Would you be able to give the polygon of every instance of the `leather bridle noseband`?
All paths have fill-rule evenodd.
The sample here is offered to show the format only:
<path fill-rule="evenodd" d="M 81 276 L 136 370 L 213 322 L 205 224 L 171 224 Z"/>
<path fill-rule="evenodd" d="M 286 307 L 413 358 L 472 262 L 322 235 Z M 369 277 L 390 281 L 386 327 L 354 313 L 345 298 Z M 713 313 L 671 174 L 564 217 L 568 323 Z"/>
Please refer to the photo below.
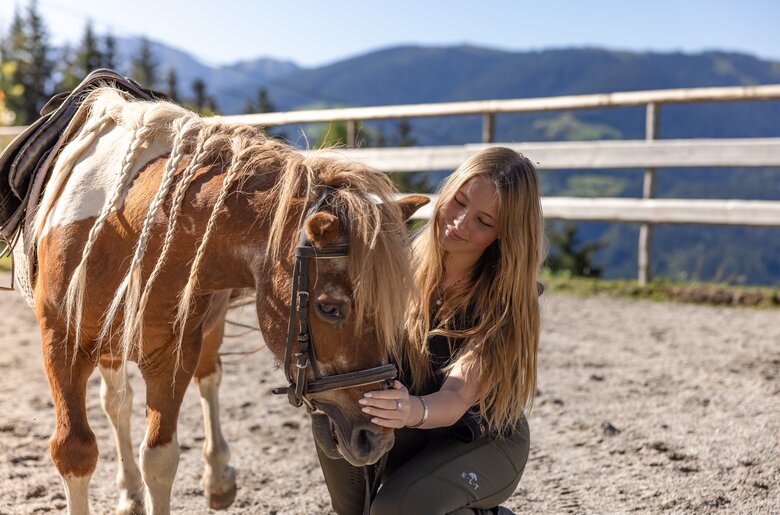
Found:
<path fill-rule="evenodd" d="M 296 258 L 292 278 L 292 290 L 284 366 L 289 385 L 272 389 L 274 394 L 287 394 L 289 401 L 295 408 L 305 404 L 309 413 L 317 409 L 306 395 L 327 391 L 363 386 L 384 381 L 390 382 L 398 374 L 395 365 L 391 364 L 323 377 L 319 369 L 316 353 L 309 326 L 308 313 L 310 298 L 308 287 L 308 258 L 319 259 L 342 258 L 348 256 L 349 244 L 336 244 L 319 248 L 310 245 L 302 229 L 295 253 Z M 332 188 L 324 188 L 307 213 L 306 220 L 322 208 Z M 298 321 L 298 336 L 294 338 L 296 313 Z M 291 368 L 294 355 L 296 371 L 295 378 Z M 313 379 L 309 378 L 310 371 Z"/>

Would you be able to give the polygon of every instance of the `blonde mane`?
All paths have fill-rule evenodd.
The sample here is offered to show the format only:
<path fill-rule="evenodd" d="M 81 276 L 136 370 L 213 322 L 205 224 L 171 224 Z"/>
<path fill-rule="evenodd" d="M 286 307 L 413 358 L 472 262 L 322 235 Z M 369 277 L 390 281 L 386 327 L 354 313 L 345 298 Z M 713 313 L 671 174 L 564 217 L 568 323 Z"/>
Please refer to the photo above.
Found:
<path fill-rule="evenodd" d="M 175 321 L 177 366 L 181 359 L 183 331 L 198 290 L 198 277 L 205 252 L 229 193 L 259 174 L 275 174 L 275 181 L 268 198 L 273 199 L 265 215 L 270 223 L 267 251 L 268 259 L 277 260 L 289 255 L 295 242 L 288 235 L 292 205 L 311 202 L 321 187 L 331 187 L 335 190 L 329 198 L 329 207 L 341 220 L 350 248 L 348 259 L 354 298 L 353 310 L 359 335 L 365 328 L 360 324 L 367 321 L 392 353 L 404 319 L 411 277 L 408 261 L 406 235 L 400 211 L 393 203 L 394 188 L 386 176 L 358 165 L 328 159 L 315 154 L 305 157 L 282 143 L 268 138 L 258 128 L 205 119 L 172 103 L 133 101 L 113 88 L 97 88 L 85 100 L 79 111 L 86 119 L 58 160 L 35 223 L 40 233 L 72 169 L 101 132 L 119 126 L 133 134 L 112 188 L 88 235 L 80 261 L 72 275 L 65 299 L 66 320 L 74 335 L 74 361 L 80 336 L 88 262 L 96 241 L 111 213 L 121 209 L 138 167 L 136 160 L 141 149 L 153 143 L 166 145 L 170 152 L 157 192 L 150 204 L 128 268 L 103 316 L 99 342 L 114 335 L 113 324 L 122 307 L 122 324 L 118 332 L 123 365 L 128 360 L 135 345 L 138 359 L 143 359 L 143 318 L 151 290 L 170 252 L 186 193 L 197 171 L 213 164 L 223 178 L 222 186 L 191 264 L 187 282 L 181 292 Z M 155 220 L 161 207 L 172 194 L 172 200 L 163 245 L 152 272 L 145 282 L 141 272 Z M 184 156 L 190 154 L 190 161 L 181 172 L 176 174 Z M 302 211 L 296 225 L 301 230 L 304 216 Z"/>
<path fill-rule="evenodd" d="M 348 258 L 351 283 L 353 290 L 353 308 L 357 334 L 361 333 L 363 321 L 369 321 L 390 352 L 396 353 L 397 338 L 403 325 L 412 282 L 407 243 L 408 236 L 401 213 L 393 200 L 396 190 L 386 175 L 354 163 L 347 163 L 320 156 L 315 153 L 301 160 L 298 166 L 287 167 L 275 187 L 276 209 L 273 215 L 268 244 L 268 254 L 276 260 L 285 252 L 289 254 L 297 240 L 284 233 L 293 200 L 297 198 L 312 201 L 320 187 L 334 188 L 327 203 L 346 227 L 346 234 L 350 249 Z M 300 231 L 304 215 L 302 211 L 297 225 Z"/>

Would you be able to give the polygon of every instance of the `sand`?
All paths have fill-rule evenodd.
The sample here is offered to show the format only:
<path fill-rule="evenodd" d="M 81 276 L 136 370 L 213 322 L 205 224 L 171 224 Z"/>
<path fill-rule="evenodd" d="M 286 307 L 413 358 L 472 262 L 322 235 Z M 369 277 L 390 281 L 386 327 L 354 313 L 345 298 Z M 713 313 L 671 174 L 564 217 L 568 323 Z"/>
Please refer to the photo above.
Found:
<path fill-rule="evenodd" d="M 780 513 L 780 311 L 647 302 L 603 297 L 580 298 L 546 293 L 543 297 L 543 331 L 539 356 L 539 391 L 530 420 L 532 442 L 530 458 L 518 489 L 504 505 L 520 513 L 614 513 L 671 511 L 677 513 Z M 221 401 L 224 432 L 231 447 L 238 485 L 236 501 L 224 514 L 302 514 L 330 512 L 329 499 L 317 464 L 306 413 L 288 406 L 285 398 L 270 395 L 271 387 L 283 384 L 283 376 L 266 349 L 246 356 L 226 355 Z M 49 455 L 48 440 L 54 425 L 54 414 L 42 361 L 38 328 L 32 312 L 17 293 L 0 293 L 0 485 L 0 514 L 57 513 L 65 511 L 64 491 Z M 199 400 L 194 388 L 190 388 L 183 404 L 178 433 L 182 454 L 173 491 L 172 512 L 184 514 L 216 513 L 207 509 L 200 484 L 203 430 Z M 118 496 L 115 489 L 116 455 L 110 427 L 99 405 L 99 380 L 96 372 L 90 383 L 87 401 L 91 425 L 97 437 L 101 456 L 90 487 L 92 513 L 112 513 Z M 143 383 L 133 366 L 134 409 L 133 434 L 136 447 L 143 436 Z M 228 339 L 223 350 L 236 353 L 261 346 L 260 336 L 255 333 Z M 251 322 L 254 313 L 246 309 L 230 317 Z M 0 284 L 6 284 L 7 274 L 0 274 Z"/>

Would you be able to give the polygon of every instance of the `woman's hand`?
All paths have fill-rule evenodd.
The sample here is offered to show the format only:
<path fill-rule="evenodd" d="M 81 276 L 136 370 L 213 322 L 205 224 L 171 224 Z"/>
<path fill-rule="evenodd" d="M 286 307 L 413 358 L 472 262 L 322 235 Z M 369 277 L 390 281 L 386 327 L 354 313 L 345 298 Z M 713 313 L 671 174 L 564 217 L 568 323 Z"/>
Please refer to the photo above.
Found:
<path fill-rule="evenodd" d="M 410 421 L 411 401 L 411 397 L 406 387 L 396 380 L 389 389 L 366 392 L 363 397 L 359 402 L 362 406 L 362 411 L 372 416 L 371 422 L 380 426 L 394 428 L 401 428 L 407 425 Z"/>

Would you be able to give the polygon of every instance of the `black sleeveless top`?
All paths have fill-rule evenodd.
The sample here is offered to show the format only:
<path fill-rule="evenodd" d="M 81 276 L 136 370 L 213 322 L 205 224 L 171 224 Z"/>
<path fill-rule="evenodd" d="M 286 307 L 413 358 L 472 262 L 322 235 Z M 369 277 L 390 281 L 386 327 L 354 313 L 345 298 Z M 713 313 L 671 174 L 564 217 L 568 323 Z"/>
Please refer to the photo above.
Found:
<path fill-rule="evenodd" d="M 461 349 L 466 343 L 464 338 L 449 338 L 444 335 L 431 335 L 428 339 L 428 347 L 433 375 L 423 387 L 419 393 L 421 395 L 426 395 L 440 390 L 446 378 L 444 369 L 459 355 Z M 465 330 L 477 325 L 478 320 L 473 313 L 473 307 L 469 307 L 464 314 L 456 315 L 449 321 L 447 329 L 457 331 Z M 432 313 L 431 318 L 435 318 Z"/>
<path fill-rule="evenodd" d="M 428 338 L 428 348 L 433 374 L 421 388 L 413 393 L 417 395 L 427 395 L 439 391 L 447 378 L 445 368 L 453 362 L 466 342 L 464 338 L 449 338 L 444 335 L 433 335 Z M 478 405 L 473 406 L 452 426 L 427 430 L 433 436 L 470 442 L 483 437 L 487 435 L 487 423 L 478 412 Z M 475 326 L 478 322 L 478 318 L 474 315 L 474 311 L 471 306 L 464 314 L 457 315 L 448 323 L 448 330 L 465 330 Z M 405 370 L 407 378 L 409 372 Z"/>

